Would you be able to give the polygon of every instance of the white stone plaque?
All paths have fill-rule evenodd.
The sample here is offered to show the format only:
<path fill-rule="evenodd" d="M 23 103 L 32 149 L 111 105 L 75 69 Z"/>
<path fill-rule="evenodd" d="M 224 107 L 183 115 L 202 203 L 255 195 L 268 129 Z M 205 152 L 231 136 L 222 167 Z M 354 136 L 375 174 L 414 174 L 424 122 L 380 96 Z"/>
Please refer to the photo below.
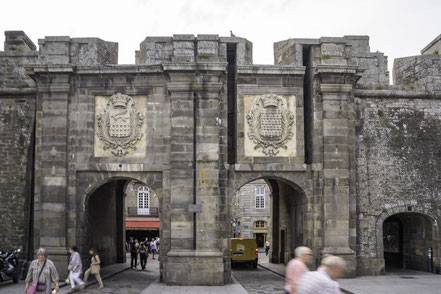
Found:
<path fill-rule="evenodd" d="M 94 157 L 146 157 L 146 114 L 147 96 L 130 96 L 119 93 L 111 96 L 95 96 L 95 124 L 94 147 Z"/>
<path fill-rule="evenodd" d="M 244 126 L 245 136 L 244 140 L 245 156 L 250 157 L 296 157 L 296 97 L 293 95 L 287 96 L 272 94 L 264 94 L 262 95 L 244 95 Z"/>

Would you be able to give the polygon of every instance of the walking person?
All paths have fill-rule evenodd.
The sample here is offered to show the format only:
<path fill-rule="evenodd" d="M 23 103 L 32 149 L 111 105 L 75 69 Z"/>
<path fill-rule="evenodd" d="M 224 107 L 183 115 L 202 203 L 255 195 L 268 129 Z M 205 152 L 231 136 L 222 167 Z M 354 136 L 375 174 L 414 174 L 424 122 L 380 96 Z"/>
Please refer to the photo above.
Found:
<path fill-rule="evenodd" d="M 130 237 L 129 244 L 129 249 L 131 256 L 131 268 L 132 270 L 134 266 L 136 270 L 137 264 L 137 251 L 136 244 L 133 238 L 134 237 Z"/>
<path fill-rule="evenodd" d="M 270 247 L 270 243 L 267 239 L 265 246 L 265 250 L 266 256 L 268 256 Z"/>
<path fill-rule="evenodd" d="M 73 246 L 69 248 L 70 255 L 71 253 L 69 266 L 68 268 L 70 272 L 69 277 L 72 289 L 76 289 L 76 285 L 78 285 L 80 289 L 84 289 L 85 285 L 85 283 L 81 280 L 80 276 L 82 272 L 82 262 L 76 246 Z"/>
<path fill-rule="evenodd" d="M 92 257 L 91 258 L 91 264 L 89 269 L 85 271 L 84 278 L 84 283 L 87 283 L 90 274 L 93 274 L 98 282 L 99 286 L 98 289 L 102 289 L 104 287 L 103 284 L 100 274 L 100 260 L 99 256 L 94 248 L 89 249 L 89 253 Z"/>
<path fill-rule="evenodd" d="M 52 294 L 52 282 L 54 285 L 56 292 L 59 292 L 59 286 L 58 282 L 59 276 L 54 264 L 51 260 L 47 259 L 48 254 L 45 248 L 41 248 L 37 250 L 36 255 L 37 259 L 32 261 L 29 267 L 25 281 L 25 293 L 27 293 L 30 287 L 36 288 L 36 294 Z"/>
<path fill-rule="evenodd" d="M 146 270 L 145 269 L 147 262 L 148 254 L 148 250 L 144 243 L 141 243 L 139 248 L 138 250 L 140 258 L 140 263 L 142 270 Z"/>
<path fill-rule="evenodd" d="M 155 255 L 157 247 L 156 246 L 156 241 L 157 240 L 153 239 L 152 240 L 150 243 L 150 245 L 152 253 L 152 259 L 155 259 Z"/>
<path fill-rule="evenodd" d="M 295 249 L 295 258 L 290 261 L 289 262 L 286 267 L 286 271 L 285 278 L 286 279 L 285 288 L 286 294 L 292 294 L 297 293 L 298 286 L 301 279 L 305 273 L 309 272 L 307 265 L 312 259 L 312 251 L 309 247 L 301 246 Z"/>
<path fill-rule="evenodd" d="M 342 276 L 344 272 L 346 267 L 345 262 L 342 258 L 335 256 L 328 256 L 323 259 L 320 267 L 316 271 L 312 272 L 305 273 L 301 279 L 296 294 L 319 294 L 323 293 L 330 294 L 341 294 L 339 282 L 335 281 Z"/>

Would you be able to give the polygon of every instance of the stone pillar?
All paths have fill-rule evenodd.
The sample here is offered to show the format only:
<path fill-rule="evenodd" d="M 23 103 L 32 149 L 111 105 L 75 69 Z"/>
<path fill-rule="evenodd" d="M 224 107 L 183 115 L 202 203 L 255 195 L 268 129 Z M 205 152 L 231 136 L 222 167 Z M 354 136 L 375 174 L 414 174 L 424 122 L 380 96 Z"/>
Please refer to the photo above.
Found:
<path fill-rule="evenodd" d="M 219 186 L 219 145 L 220 141 L 216 118 L 220 117 L 219 97 L 223 84 L 219 82 L 219 75 L 224 73 L 226 66 L 204 64 L 200 65 L 204 71 L 203 78 L 198 64 L 170 64 L 163 67 L 170 76 L 170 81 L 167 85 L 171 98 L 171 151 L 170 174 L 171 198 L 171 248 L 167 255 L 167 261 L 164 279 L 167 284 L 184 285 L 220 285 L 224 283 L 224 272 L 223 255 L 220 249 L 219 226 L 220 195 Z M 195 214 L 189 208 L 195 204 L 201 206 L 203 210 Z M 217 77 L 213 77 L 212 69 L 216 71 Z M 196 163 L 195 159 L 194 148 L 196 148 Z M 202 84 L 201 79 L 207 81 Z"/>
<path fill-rule="evenodd" d="M 352 149 L 349 145 L 350 126 L 348 120 L 349 105 L 352 101 L 352 91 L 355 80 L 356 67 L 349 66 L 319 65 L 316 72 L 320 78 L 320 89 L 323 106 L 323 195 L 323 213 L 324 229 L 322 254 L 330 254 L 340 256 L 346 260 L 347 264 L 346 276 L 351 277 L 355 276 L 356 263 L 354 250 L 351 249 L 350 236 L 349 178 L 351 166 L 349 156 Z"/>
<path fill-rule="evenodd" d="M 35 171 L 34 220 L 34 249 L 41 247 L 46 248 L 50 258 L 55 264 L 61 277 L 66 276 L 67 272 L 66 266 L 68 259 L 66 247 L 73 244 L 68 244 L 66 239 L 67 189 L 68 175 L 67 171 L 68 153 L 67 149 L 68 139 L 68 107 L 70 95 L 70 83 L 72 68 L 64 66 L 63 68 L 53 68 L 50 73 L 46 72 L 38 73 L 38 68 L 34 69 L 39 91 L 37 103 L 36 136 Z"/>

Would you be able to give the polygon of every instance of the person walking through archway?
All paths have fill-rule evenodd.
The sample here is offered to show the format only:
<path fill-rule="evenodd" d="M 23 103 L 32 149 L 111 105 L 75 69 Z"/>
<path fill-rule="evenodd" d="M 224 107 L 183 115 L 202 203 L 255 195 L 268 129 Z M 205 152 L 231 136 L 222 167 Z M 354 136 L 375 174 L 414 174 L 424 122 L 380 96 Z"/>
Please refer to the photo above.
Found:
<path fill-rule="evenodd" d="M 152 259 L 155 259 L 155 254 L 157 249 L 156 240 L 154 239 L 153 238 L 150 244 L 151 249 L 152 253 Z"/>
<path fill-rule="evenodd" d="M 148 254 L 148 250 L 144 243 L 142 241 L 138 250 L 140 258 L 140 263 L 142 270 L 146 270 L 145 269 L 147 262 Z"/>
<path fill-rule="evenodd" d="M 285 288 L 286 294 L 292 294 L 297 293 L 296 291 L 298 287 L 299 282 L 305 273 L 309 272 L 307 265 L 312 259 L 312 251 L 309 247 L 301 246 L 295 249 L 295 255 L 296 257 L 289 262 L 286 267 L 286 272 L 285 277 L 286 281 Z"/>
<path fill-rule="evenodd" d="M 70 272 L 69 276 L 72 290 L 73 289 L 77 289 L 76 288 L 77 283 L 80 288 L 80 289 L 84 289 L 85 285 L 85 283 L 81 280 L 80 276 L 82 272 L 82 263 L 80 255 L 76 246 L 73 246 L 69 249 L 70 255 L 71 253 L 69 266 L 68 268 Z"/>
<path fill-rule="evenodd" d="M 136 270 L 137 264 L 137 250 L 136 243 L 133 237 L 130 237 L 129 244 L 129 249 L 131 257 L 131 268 L 132 270 L 134 266 Z"/>
<path fill-rule="evenodd" d="M 100 260 L 99 256 L 94 248 L 90 248 L 92 249 L 89 249 L 89 253 L 92 257 L 91 258 L 91 264 L 89 269 L 85 271 L 84 278 L 84 282 L 87 283 L 90 274 L 93 274 L 98 282 L 99 286 L 98 289 L 104 288 L 103 283 L 100 274 Z"/>

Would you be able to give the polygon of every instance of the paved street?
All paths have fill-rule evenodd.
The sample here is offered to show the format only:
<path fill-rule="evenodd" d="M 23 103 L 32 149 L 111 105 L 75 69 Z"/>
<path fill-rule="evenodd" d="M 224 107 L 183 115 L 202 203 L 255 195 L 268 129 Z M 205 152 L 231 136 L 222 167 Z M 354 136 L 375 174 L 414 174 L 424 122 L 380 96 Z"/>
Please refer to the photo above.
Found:
<path fill-rule="evenodd" d="M 133 270 L 127 270 L 109 278 L 103 280 L 104 288 L 99 290 L 97 288 L 98 285 L 95 283 L 89 286 L 80 293 L 89 294 L 108 294 L 119 293 L 136 294 L 140 293 L 152 283 L 159 278 L 159 263 L 157 259 L 152 260 L 150 255 L 146 270 L 141 272 L 139 264 L 137 269 Z M 18 284 L 16 284 L 9 282 L 0 283 L 0 294 L 20 294 L 24 293 L 24 281 L 20 280 Z M 70 292 L 70 286 L 65 286 L 60 289 L 60 294 L 65 294 Z M 92 275 L 88 283 L 96 281 Z M 127 261 L 130 261 L 129 257 Z M 120 265 L 115 267 L 121 267 Z"/>
<path fill-rule="evenodd" d="M 137 270 L 127 270 L 115 276 L 108 279 L 103 282 L 105 286 L 103 289 L 97 289 L 97 283 L 91 286 L 80 292 L 86 294 L 111 294 L 115 293 L 136 294 L 140 293 L 153 282 L 158 278 L 158 272 L 149 270 L 143 271 Z"/>
<path fill-rule="evenodd" d="M 158 259 L 152 260 L 150 254 L 148 261 L 145 271 L 141 271 L 139 263 L 139 259 L 137 269 L 127 270 L 121 273 L 103 281 L 104 285 L 104 289 L 97 289 L 98 285 L 96 284 L 90 286 L 85 289 L 80 293 L 89 294 L 111 294 L 116 293 L 139 294 L 153 282 L 159 278 L 159 264 Z M 128 263 L 130 262 L 130 258 L 127 256 Z M 90 280 L 95 280 L 93 276 Z"/>
<path fill-rule="evenodd" d="M 274 293 L 284 293 L 284 278 L 269 271 L 260 267 L 255 269 L 247 265 L 235 265 L 232 270 L 233 275 L 242 285 L 250 294 L 265 293 L 273 294 Z M 259 253 L 259 263 L 268 263 L 268 259 L 264 253 Z"/>

